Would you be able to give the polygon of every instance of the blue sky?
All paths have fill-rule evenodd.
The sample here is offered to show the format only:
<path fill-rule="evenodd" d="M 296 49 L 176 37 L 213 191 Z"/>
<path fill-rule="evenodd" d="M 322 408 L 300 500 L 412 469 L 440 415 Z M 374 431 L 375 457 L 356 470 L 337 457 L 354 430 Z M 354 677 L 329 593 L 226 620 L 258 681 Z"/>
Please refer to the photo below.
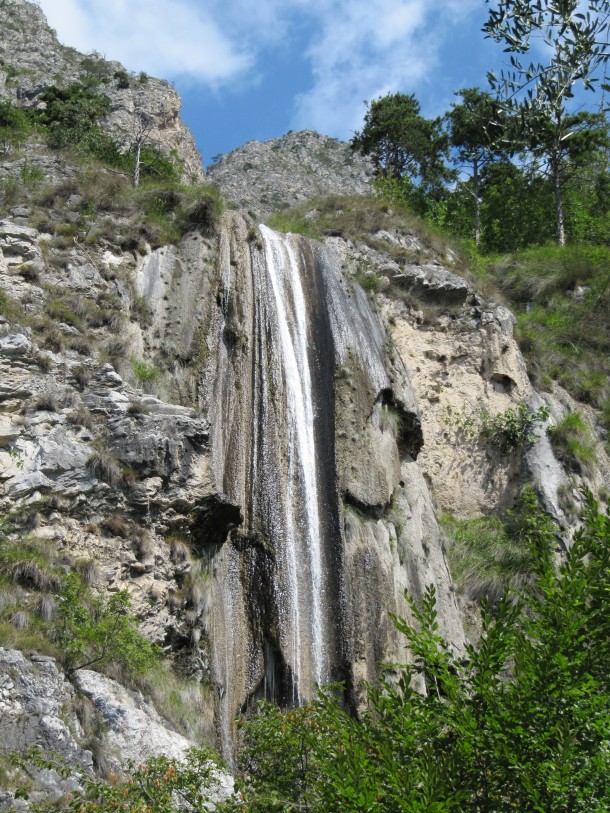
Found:
<path fill-rule="evenodd" d="M 117 59 L 134 71 L 141 71 L 173 81 L 183 99 L 182 115 L 193 131 L 207 166 L 214 154 L 227 152 L 251 139 L 263 140 L 282 135 L 289 130 L 312 129 L 346 140 L 361 126 L 365 108 L 363 102 L 392 91 L 415 93 L 428 117 L 445 112 L 454 99 L 453 90 L 470 86 L 486 87 L 486 71 L 501 62 L 502 47 L 484 38 L 480 28 L 487 15 L 484 0 L 38 0 L 61 41 L 84 52 L 97 51 L 109 59 Z"/>

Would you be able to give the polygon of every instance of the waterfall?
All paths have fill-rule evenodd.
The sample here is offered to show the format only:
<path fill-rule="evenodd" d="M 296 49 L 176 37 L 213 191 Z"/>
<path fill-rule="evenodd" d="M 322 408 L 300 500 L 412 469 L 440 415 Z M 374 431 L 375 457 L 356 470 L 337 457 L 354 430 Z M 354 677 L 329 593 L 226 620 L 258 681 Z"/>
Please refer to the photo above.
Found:
<path fill-rule="evenodd" d="M 312 367 L 312 346 L 316 330 L 305 288 L 312 281 L 301 278 L 306 266 L 292 237 L 278 234 L 261 225 L 265 261 L 254 264 L 255 312 L 255 335 L 258 339 L 254 363 L 257 379 L 258 432 L 254 433 L 252 465 L 253 498 L 256 512 L 265 517 L 276 557 L 275 587 L 279 625 L 280 648 L 293 676 L 293 701 L 297 702 L 311 695 L 314 681 L 321 684 L 329 680 L 329 628 L 327 562 L 322 514 L 319 462 L 324 456 L 316 424 L 326 418 L 316 411 L 314 378 L 319 371 Z M 279 443 L 269 441 L 277 433 L 274 424 L 281 415 L 286 425 L 279 433 Z"/>

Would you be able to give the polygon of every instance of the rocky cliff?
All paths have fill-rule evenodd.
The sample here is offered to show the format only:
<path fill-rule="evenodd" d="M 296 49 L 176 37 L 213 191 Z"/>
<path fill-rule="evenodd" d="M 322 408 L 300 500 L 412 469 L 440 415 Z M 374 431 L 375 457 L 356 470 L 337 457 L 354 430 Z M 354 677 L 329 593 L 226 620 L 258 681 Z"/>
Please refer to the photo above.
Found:
<path fill-rule="evenodd" d="M 219 165 L 212 176 L 238 204 L 260 213 L 272 206 L 259 172 L 283 205 L 300 199 L 303 173 L 317 178 L 313 155 L 326 167 L 310 191 L 343 193 L 292 212 L 293 228 L 319 238 L 275 232 L 244 211 L 223 212 L 211 190 L 142 189 L 138 194 L 102 166 L 79 166 L 35 139 L 3 158 L 0 234 L 0 645 L 0 702 L 2 706 L 0 756 L 36 743 L 66 759 L 82 776 L 151 754 L 151 735 L 163 752 L 179 755 L 190 742 L 213 741 L 231 759 L 234 719 L 263 697 L 288 706 L 312 695 L 315 681 L 343 680 L 346 702 L 355 708 L 363 701 L 364 681 L 376 681 L 382 662 L 409 658 L 389 614 L 409 615 L 403 591 L 417 597 L 429 583 L 436 587 L 441 631 L 459 652 L 465 643 L 461 612 L 445 557 L 448 541 L 439 521 L 446 512 L 464 518 L 495 514 L 512 505 L 522 484 L 532 482 L 546 510 L 558 522 L 558 544 L 569 544 L 570 524 L 585 472 L 565 472 L 554 455 L 543 423 L 557 420 L 573 406 L 565 392 L 536 393 L 515 340 L 510 310 L 479 295 L 463 262 L 441 240 L 384 203 L 346 193 L 367 191 L 367 169 L 345 164 L 346 148 L 307 132 L 238 151 Z M 52 632 L 62 581 L 73 572 L 98 596 L 128 592 L 141 632 L 165 652 L 159 680 L 126 689 L 120 676 L 77 669 L 68 680 Z M 56 43 L 35 5 L 7 0 L 0 13 L 19 24 L 11 54 L 38 36 Z M 506 444 L 500 432 L 482 432 L 485 417 L 542 414 L 524 443 Z M 585 480 L 598 492 L 609 478 L 608 461 L 600 442 Z M 74 788 L 43 771 L 34 777 L 35 792 L 59 797 Z M 54 45 L 62 76 L 78 75 L 78 55 Z M 18 169 L 36 156 L 44 173 L 32 178 Z M 2 803 L 9 810 L 16 789 L 10 773 Z M 93 741 L 85 707 L 99 716 Z M 242 166 L 254 150 L 263 169 Z M 38 79 L 20 90 L 35 99 Z M 114 725 L 118 706 L 126 725 Z M 595 416 L 580 406 L 592 429 Z M 321 160 L 331 149 L 334 163 Z"/>
<path fill-rule="evenodd" d="M 14 99 L 25 106 L 36 105 L 39 96 L 46 85 L 55 84 L 64 87 L 73 82 L 88 80 L 99 82 L 99 91 L 108 96 L 111 102 L 110 110 L 103 124 L 108 133 L 117 138 L 129 138 L 140 125 L 140 118 L 144 117 L 150 129 L 150 139 L 168 152 L 174 151 L 184 166 L 185 179 L 199 182 L 203 177 L 202 160 L 191 133 L 179 116 L 181 101 L 177 92 L 167 82 L 142 74 L 129 74 L 120 63 L 107 61 L 98 54 L 84 55 L 59 43 L 55 33 L 49 26 L 41 9 L 35 4 L 26 0 L 5 0 L 0 6 L 0 98 Z"/>
<path fill-rule="evenodd" d="M 228 200 L 242 210 L 249 211 L 256 217 L 265 217 L 275 211 L 291 207 L 317 196 L 336 194 L 370 194 L 372 190 L 373 167 L 369 160 L 352 152 L 347 144 L 312 131 L 290 132 L 282 137 L 263 142 L 252 141 L 222 157 L 219 161 L 208 168 L 207 179 L 219 188 Z"/>

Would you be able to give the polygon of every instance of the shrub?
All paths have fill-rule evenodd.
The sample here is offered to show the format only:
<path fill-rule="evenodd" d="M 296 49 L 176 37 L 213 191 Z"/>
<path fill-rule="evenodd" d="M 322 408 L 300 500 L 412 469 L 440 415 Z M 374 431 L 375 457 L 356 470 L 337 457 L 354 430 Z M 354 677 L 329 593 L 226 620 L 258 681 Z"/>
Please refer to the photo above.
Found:
<path fill-rule="evenodd" d="M 381 275 L 374 272 L 366 272 L 360 271 L 355 274 L 355 279 L 366 292 L 375 293 L 380 290 L 382 279 L 383 279 Z"/>
<path fill-rule="evenodd" d="M 44 181 L 45 177 L 44 173 L 41 168 L 35 165 L 31 164 L 26 160 L 24 160 L 20 167 L 20 177 L 25 187 L 35 187 L 39 185 Z"/>
<path fill-rule="evenodd" d="M 191 748 L 182 760 L 170 759 L 164 756 L 152 757 L 142 764 L 129 763 L 129 779 L 108 783 L 99 779 L 87 780 L 85 794 L 75 794 L 68 801 L 65 809 L 77 813 L 134 813 L 138 811 L 157 811 L 165 813 L 182 810 L 192 811 L 221 810 L 211 800 L 218 785 L 217 775 L 220 765 L 217 755 L 205 748 Z"/>
<path fill-rule="evenodd" d="M 64 87 L 53 85 L 47 86 L 40 95 L 39 99 L 45 103 L 45 107 L 38 112 L 38 119 L 48 130 L 49 144 L 55 148 L 78 144 L 86 140 L 97 127 L 97 121 L 107 113 L 110 107 L 110 101 L 108 97 L 99 94 L 83 83 L 75 82 Z"/>
<path fill-rule="evenodd" d="M 534 442 L 536 436 L 532 433 L 536 424 L 546 421 L 551 413 L 547 406 L 542 406 L 535 410 L 531 409 L 522 401 L 517 407 L 516 411 L 510 408 L 494 416 L 489 415 L 486 411 L 482 412 L 481 436 L 497 447 L 504 453 L 521 447 L 526 444 Z"/>
<path fill-rule="evenodd" d="M 520 402 L 516 409 L 510 408 L 493 416 L 484 409 L 475 410 L 469 413 L 462 413 L 449 407 L 444 421 L 447 426 L 451 426 L 464 438 L 470 439 L 479 437 L 493 446 L 497 447 L 503 454 L 519 449 L 534 442 L 536 438 L 533 430 L 537 424 L 546 421 L 551 413 L 547 406 L 542 406 L 535 410 L 531 409 L 525 402 Z"/>
<path fill-rule="evenodd" d="M 73 309 L 72 304 L 57 296 L 52 296 L 46 304 L 46 313 L 52 319 L 80 329 L 82 326 L 82 317 Z"/>
<path fill-rule="evenodd" d="M 130 87 L 130 76 L 126 71 L 121 69 L 114 72 L 114 77 L 117 82 L 117 87 L 120 89 L 126 89 Z"/>
<path fill-rule="evenodd" d="M 0 102 L 0 151 L 6 155 L 13 148 L 19 147 L 23 142 L 27 134 L 31 129 L 32 125 L 29 117 L 26 111 L 21 108 L 17 107 L 10 101 L 6 100 Z"/>
<path fill-rule="evenodd" d="M 106 597 L 93 594 L 74 573 L 65 578 L 57 609 L 57 621 L 54 631 L 54 637 L 61 649 L 63 663 L 68 671 L 73 672 L 79 669 L 93 667 L 100 668 L 114 662 L 129 675 L 138 675 L 152 667 L 158 659 L 157 650 L 139 633 L 134 619 L 129 612 L 131 604 L 128 591 L 121 591 Z"/>
<path fill-rule="evenodd" d="M 133 359 L 132 362 L 132 366 L 133 372 L 137 381 L 143 384 L 154 382 L 160 375 L 160 371 L 154 367 L 141 360 Z"/>

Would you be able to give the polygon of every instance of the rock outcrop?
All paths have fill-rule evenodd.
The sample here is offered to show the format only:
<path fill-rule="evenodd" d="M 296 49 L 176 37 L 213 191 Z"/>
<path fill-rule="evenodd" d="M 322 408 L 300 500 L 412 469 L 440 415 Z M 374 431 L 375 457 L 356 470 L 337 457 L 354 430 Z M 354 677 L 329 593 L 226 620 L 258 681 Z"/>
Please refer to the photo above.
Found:
<path fill-rule="evenodd" d="M 9 787 L 0 788 L 0 810 L 25 811 L 38 802 L 52 803 L 81 790 L 96 768 L 119 775 L 128 763 L 140 764 L 150 757 L 160 755 L 179 760 L 194 744 L 176 731 L 172 730 L 140 693 L 128 690 L 110 678 L 87 670 L 77 671 L 73 687 L 51 657 L 33 654 L 27 657 L 21 652 L 0 647 L 0 758 L 18 754 L 24 761 L 9 771 Z M 211 801 L 222 801 L 233 792 L 232 777 L 217 770 L 210 794 Z M 26 760 L 32 751 L 48 761 Z M 70 768 L 71 774 L 66 776 L 65 767 Z M 19 788 L 28 790 L 26 794 L 20 793 Z"/>
<path fill-rule="evenodd" d="M 202 181 L 204 175 L 201 157 L 190 131 L 179 116 L 181 103 L 178 93 L 167 82 L 142 74 L 129 74 L 120 63 L 107 61 L 96 54 L 86 56 L 59 43 L 55 33 L 49 26 L 40 7 L 28 0 L 5 0 L 0 7 L 0 98 L 10 98 L 25 106 L 36 106 L 38 97 L 46 85 L 55 84 L 62 86 L 90 77 L 100 81 L 97 91 L 109 97 L 112 107 L 102 126 L 114 137 L 131 138 L 140 124 L 140 117 L 144 117 L 150 129 L 150 140 L 159 145 L 169 154 L 174 149 L 183 165 L 186 180 Z"/>
<path fill-rule="evenodd" d="M 352 152 L 347 144 L 313 131 L 300 131 L 263 142 L 252 141 L 232 151 L 208 168 L 206 179 L 221 190 L 227 199 L 243 210 L 263 219 L 275 211 L 291 207 L 317 196 L 329 195 L 370 194 L 372 189 L 373 168 L 370 161 Z"/>

